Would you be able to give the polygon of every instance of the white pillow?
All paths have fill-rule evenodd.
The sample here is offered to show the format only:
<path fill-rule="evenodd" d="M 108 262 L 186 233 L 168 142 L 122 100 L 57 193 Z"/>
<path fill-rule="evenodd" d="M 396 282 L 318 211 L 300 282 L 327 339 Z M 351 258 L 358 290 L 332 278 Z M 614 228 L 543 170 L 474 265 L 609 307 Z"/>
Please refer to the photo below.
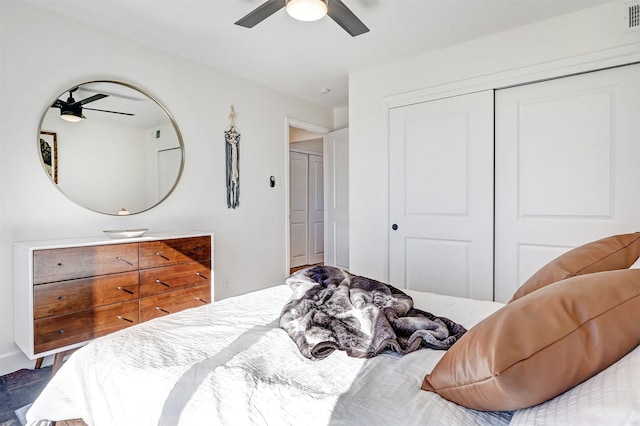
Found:
<path fill-rule="evenodd" d="M 620 360 L 598 374 L 553 399 L 533 407 L 516 411 L 509 425 L 520 426 L 549 425 L 554 424 L 566 426 L 599 425 L 640 425 L 640 384 L 637 379 L 640 375 L 640 345 Z"/>
<path fill-rule="evenodd" d="M 640 269 L 640 256 L 636 261 L 635 263 L 630 266 L 630 269 Z"/>

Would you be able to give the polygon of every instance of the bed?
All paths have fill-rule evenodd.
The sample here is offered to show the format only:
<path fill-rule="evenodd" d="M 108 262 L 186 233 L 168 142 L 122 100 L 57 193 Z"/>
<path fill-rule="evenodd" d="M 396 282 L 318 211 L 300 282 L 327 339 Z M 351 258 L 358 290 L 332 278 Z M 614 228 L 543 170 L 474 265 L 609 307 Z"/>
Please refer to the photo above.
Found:
<path fill-rule="evenodd" d="M 640 233 L 622 240 L 617 237 L 606 249 L 620 253 L 619 244 L 632 251 L 616 264 L 593 267 L 593 256 L 588 259 L 589 266 L 559 280 L 547 271 L 538 274 L 555 281 L 538 289 L 539 281 L 529 286 L 538 298 L 548 289 L 578 287 L 583 290 L 605 278 L 609 287 L 620 277 L 626 290 L 613 289 L 610 293 L 623 294 L 625 303 L 613 302 L 627 310 L 619 313 L 631 325 L 625 325 L 616 317 L 616 328 L 623 328 L 627 339 L 626 348 L 618 351 L 606 367 L 542 402 L 515 409 L 475 409 L 438 387 L 438 380 L 446 380 L 447 365 L 463 353 L 476 353 L 467 345 L 485 325 L 494 327 L 493 319 L 509 309 L 513 315 L 521 314 L 531 298 L 525 295 L 507 304 L 405 290 L 418 308 L 455 320 L 470 331 L 447 351 L 422 349 L 403 355 L 388 351 L 370 358 L 349 357 L 344 351 L 335 351 L 322 360 L 312 360 L 302 355 L 290 337 L 279 325 L 280 313 L 292 296 L 291 286 L 283 284 L 149 321 L 98 339 L 75 352 L 52 379 L 27 413 L 28 424 L 36 425 L 43 421 L 82 419 L 89 425 L 195 425 L 200 424 L 309 425 L 447 425 L 640 424 L 640 365 L 639 330 L 640 270 L 632 267 L 640 255 Z M 535 370 L 534 377 L 526 376 L 532 386 L 544 372 Z M 510 376 L 511 370 L 494 376 L 497 381 Z M 500 353 L 505 344 L 503 340 L 495 343 Z M 619 347 L 604 340 L 594 344 Z M 559 364 L 572 360 L 559 360 L 557 354 L 551 354 Z M 504 331 L 496 334 L 512 340 Z M 425 390 L 426 381 L 435 389 Z M 504 382 L 490 383 L 503 388 Z M 562 299 L 553 293 L 553 300 Z"/>

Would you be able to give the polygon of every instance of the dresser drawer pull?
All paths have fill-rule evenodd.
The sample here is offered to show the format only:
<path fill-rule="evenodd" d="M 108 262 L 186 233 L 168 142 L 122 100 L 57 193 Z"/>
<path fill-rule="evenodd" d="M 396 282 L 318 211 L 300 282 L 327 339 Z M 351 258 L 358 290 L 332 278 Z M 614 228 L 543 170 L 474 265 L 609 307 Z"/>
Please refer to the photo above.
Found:
<path fill-rule="evenodd" d="M 158 307 L 156 307 L 156 310 L 169 314 L 170 312 L 162 308 Z"/>
<path fill-rule="evenodd" d="M 65 299 L 64 296 L 60 296 L 59 298 L 58 296 L 58 300 L 63 301 Z"/>
<path fill-rule="evenodd" d="M 64 329 L 60 329 L 59 332 L 59 334 L 64 334 L 65 332 L 65 330 Z"/>
<path fill-rule="evenodd" d="M 166 283 L 161 281 L 162 280 L 156 279 L 155 282 L 167 287 L 171 287 L 170 285 Z"/>
<path fill-rule="evenodd" d="M 205 300 L 199 297 L 195 297 L 195 299 L 205 304 L 209 303 Z"/>
<path fill-rule="evenodd" d="M 169 261 L 171 260 L 167 257 L 158 252 L 156 252 L 155 255 L 164 259 L 168 261 Z"/>
<path fill-rule="evenodd" d="M 196 275 L 201 277 L 202 278 L 206 280 L 207 279 L 208 279 L 207 277 L 199 272 L 196 272 Z"/>
<path fill-rule="evenodd" d="M 130 323 L 133 323 L 134 321 L 120 315 L 118 315 L 117 319 L 123 320 Z"/>
<path fill-rule="evenodd" d="M 131 291 L 120 286 L 118 287 L 117 288 L 117 289 L 125 292 L 129 294 L 133 294 L 135 293 Z"/>
<path fill-rule="evenodd" d="M 117 260 L 121 262 L 127 263 L 129 265 L 133 266 L 133 263 L 129 262 L 129 261 L 118 256 L 119 257 L 116 257 Z"/>

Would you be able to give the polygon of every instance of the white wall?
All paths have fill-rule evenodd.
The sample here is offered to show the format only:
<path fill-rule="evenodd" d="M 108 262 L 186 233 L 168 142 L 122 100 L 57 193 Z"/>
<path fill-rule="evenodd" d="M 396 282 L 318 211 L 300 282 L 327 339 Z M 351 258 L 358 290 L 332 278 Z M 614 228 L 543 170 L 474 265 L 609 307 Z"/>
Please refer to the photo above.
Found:
<path fill-rule="evenodd" d="M 341 129 L 349 127 L 349 117 L 348 115 L 349 111 L 348 107 L 343 107 L 339 108 L 334 108 L 334 129 Z"/>
<path fill-rule="evenodd" d="M 0 4 L 0 204 L 2 208 L 0 215 L 0 375 L 33 364 L 28 362 L 13 343 L 13 311 L 22 307 L 13 305 L 12 241 L 100 235 L 103 229 L 148 228 L 153 231 L 197 229 L 215 232 L 215 297 L 219 298 L 281 283 L 286 275 L 286 235 L 285 192 L 283 187 L 269 188 L 269 176 L 287 174 L 285 162 L 287 133 L 286 116 L 332 129 L 333 111 L 300 100 L 239 78 L 151 48 L 91 26 L 18 1 L 2 0 Z M 98 214 L 78 206 L 66 199 L 52 184 L 42 170 L 37 149 L 38 125 L 49 101 L 64 90 L 78 83 L 99 79 L 123 80 L 138 86 L 158 99 L 175 118 L 185 140 L 185 167 L 180 184 L 169 198 L 159 206 L 143 214 L 121 217 Z M 226 208 L 224 130 L 227 126 L 231 104 L 235 106 L 237 124 L 242 133 L 240 162 L 241 184 L 240 208 L 234 210 Z M 222 292 L 223 278 L 229 281 L 229 291 Z"/>
<path fill-rule="evenodd" d="M 349 87 L 350 170 L 350 272 L 386 281 L 388 277 L 388 240 L 389 236 L 388 197 L 388 106 L 420 101 L 424 97 L 436 98 L 462 92 L 491 88 L 605 66 L 618 64 L 631 60 L 640 60 L 640 32 L 624 33 L 625 1 L 619 0 L 579 12 L 491 36 L 403 61 L 350 75 Z"/>

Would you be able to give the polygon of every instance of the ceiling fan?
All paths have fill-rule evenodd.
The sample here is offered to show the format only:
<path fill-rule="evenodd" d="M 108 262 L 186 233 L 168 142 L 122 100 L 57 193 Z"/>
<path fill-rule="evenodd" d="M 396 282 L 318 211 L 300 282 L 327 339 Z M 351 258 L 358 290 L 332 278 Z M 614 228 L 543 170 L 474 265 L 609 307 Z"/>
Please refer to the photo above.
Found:
<path fill-rule="evenodd" d="M 234 24 L 248 28 L 251 28 L 279 10 L 286 7 L 287 12 L 295 19 L 309 21 L 320 19 L 325 15 L 329 15 L 333 20 L 352 36 L 354 37 L 369 31 L 365 24 L 340 0 L 269 0 L 236 22 Z"/>
<path fill-rule="evenodd" d="M 83 107 L 85 104 L 99 100 L 110 95 L 100 93 L 78 101 L 73 98 L 73 93 L 78 90 L 78 86 L 69 90 L 69 96 L 66 101 L 58 99 L 50 106 L 53 108 L 59 108 L 60 110 L 61 117 L 67 121 L 76 122 L 80 121 L 86 117 L 82 114 L 83 109 L 102 112 L 124 115 L 132 116 L 135 114 L 100 109 Z"/>

